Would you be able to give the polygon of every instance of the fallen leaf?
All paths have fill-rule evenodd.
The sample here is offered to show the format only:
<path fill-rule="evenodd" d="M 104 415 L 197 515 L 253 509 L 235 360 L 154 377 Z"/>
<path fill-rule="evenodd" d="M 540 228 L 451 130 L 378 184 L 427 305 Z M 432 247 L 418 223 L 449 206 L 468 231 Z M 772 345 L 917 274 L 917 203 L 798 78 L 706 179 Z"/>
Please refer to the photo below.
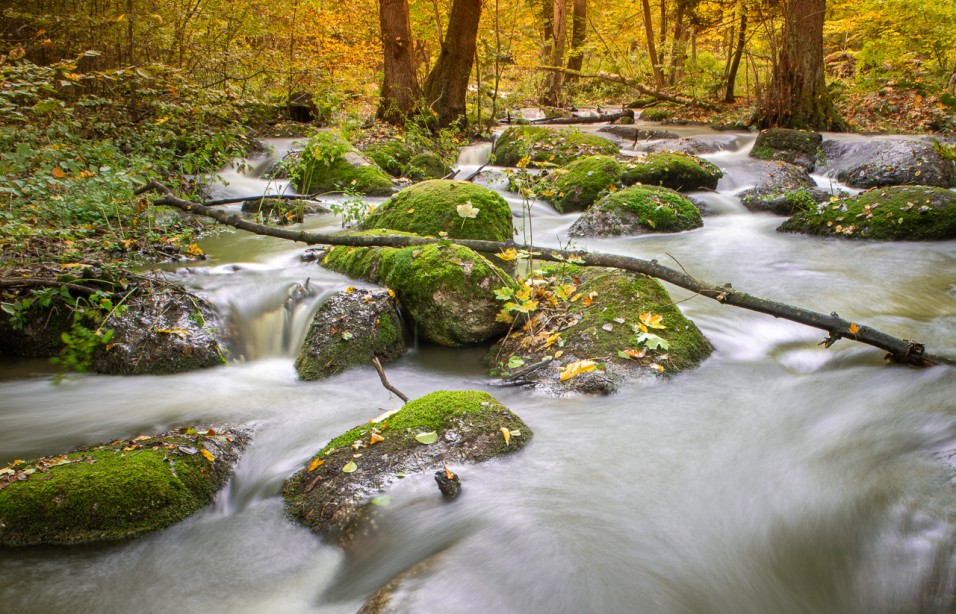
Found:
<path fill-rule="evenodd" d="M 512 248 L 513 249 L 508 249 L 503 251 L 498 254 L 498 258 L 507 261 L 512 261 L 518 258 L 518 254 L 517 250 Z"/>
<path fill-rule="evenodd" d="M 384 441 L 384 437 L 381 435 L 377 433 L 371 433 L 370 438 L 370 445 Z"/>
<path fill-rule="evenodd" d="M 371 499 L 371 503 L 378 506 L 387 507 L 391 502 L 391 496 L 387 495 L 381 495 Z"/>
<path fill-rule="evenodd" d="M 314 472 L 317 468 L 325 463 L 325 459 L 315 458 L 309 465 L 307 469 L 308 472 Z"/>
<path fill-rule="evenodd" d="M 622 358 L 629 359 L 639 360 L 645 357 L 647 353 L 647 348 L 640 350 L 632 349 L 618 350 L 618 356 Z"/>
<path fill-rule="evenodd" d="M 420 433 L 415 436 L 415 439 L 419 442 L 426 445 L 434 443 L 437 441 L 438 437 L 437 433 L 434 431 L 424 433 Z"/>
<path fill-rule="evenodd" d="M 134 442 L 143 441 L 151 439 L 151 436 L 142 435 L 137 437 L 132 440 Z"/>
<path fill-rule="evenodd" d="M 849 327 L 849 332 L 852 334 L 856 334 L 860 331 L 860 327 L 855 323 L 851 323 Z"/>
<path fill-rule="evenodd" d="M 343 465 L 342 472 L 347 473 L 351 473 L 356 471 L 357 470 L 357 466 L 355 462 L 351 461 L 344 466 Z"/>
<path fill-rule="evenodd" d="M 456 477 L 454 473 L 448 468 L 447 463 L 443 463 L 443 467 L 445 471 L 446 476 L 449 480 L 453 480 Z"/>
<path fill-rule="evenodd" d="M 51 175 L 56 179 L 61 179 L 65 177 L 66 173 L 59 167 L 54 167 L 51 172 Z"/>
<path fill-rule="evenodd" d="M 664 316 L 647 312 L 646 312 L 640 315 L 641 329 L 646 331 L 646 328 L 664 329 L 667 327 L 661 323 Z"/>
<path fill-rule="evenodd" d="M 349 286 L 342 292 L 345 294 L 349 294 L 355 291 L 357 289 L 353 286 Z"/>
<path fill-rule="evenodd" d="M 472 205 L 470 200 L 462 204 L 457 206 L 457 212 L 460 217 L 465 218 L 476 218 L 480 210 Z"/>
<path fill-rule="evenodd" d="M 185 339 L 189 333 L 186 329 L 178 328 L 164 329 L 157 329 L 157 333 L 175 335 L 179 336 L 181 339 Z"/>
<path fill-rule="evenodd" d="M 593 372 L 596 367 L 596 363 L 591 360 L 580 360 L 575 362 L 568 364 L 560 374 L 560 381 L 565 381 L 574 377 L 582 373 Z"/>
<path fill-rule="evenodd" d="M 186 250 L 186 254 L 193 257 L 199 257 L 204 256 L 204 251 L 195 243 L 193 243 L 188 246 Z"/>
<path fill-rule="evenodd" d="M 501 427 L 500 430 L 504 438 L 506 445 L 506 446 L 510 445 L 510 440 L 511 436 L 510 431 L 507 427 Z"/>
<path fill-rule="evenodd" d="M 507 364 L 509 369 L 515 369 L 520 367 L 526 364 L 524 360 L 517 356 L 511 356 Z"/>
<path fill-rule="evenodd" d="M 206 449 L 204 448 L 200 450 L 200 454 L 209 462 L 213 462 L 215 459 L 214 455 Z"/>

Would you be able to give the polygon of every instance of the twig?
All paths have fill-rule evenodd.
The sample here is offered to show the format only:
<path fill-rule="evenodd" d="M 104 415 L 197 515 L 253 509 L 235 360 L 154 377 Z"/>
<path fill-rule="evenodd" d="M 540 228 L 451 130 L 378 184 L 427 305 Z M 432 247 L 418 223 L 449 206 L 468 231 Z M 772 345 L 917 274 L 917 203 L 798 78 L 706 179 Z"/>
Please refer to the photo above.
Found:
<path fill-rule="evenodd" d="M 400 398 L 403 402 L 408 403 L 408 397 L 389 383 L 386 377 L 380 361 L 378 357 L 373 357 L 372 361 L 380 377 L 382 383 L 385 388 Z"/>

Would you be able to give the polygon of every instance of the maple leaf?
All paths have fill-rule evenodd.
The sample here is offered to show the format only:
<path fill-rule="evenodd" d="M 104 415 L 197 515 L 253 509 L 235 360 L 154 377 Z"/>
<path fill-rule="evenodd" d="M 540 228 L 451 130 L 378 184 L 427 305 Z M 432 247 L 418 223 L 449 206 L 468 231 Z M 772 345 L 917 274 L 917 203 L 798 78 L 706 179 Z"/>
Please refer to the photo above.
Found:
<path fill-rule="evenodd" d="M 559 377 L 560 381 L 565 381 L 574 377 L 582 373 L 593 372 L 596 368 L 596 363 L 591 360 L 580 360 L 569 364 L 562 370 L 562 371 Z"/>
<path fill-rule="evenodd" d="M 476 218 L 480 210 L 472 205 L 470 200 L 462 204 L 457 206 L 457 212 L 460 217 L 465 218 Z"/>
<path fill-rule="evenodd" d="M 667 327 L 662 324 L 663 316 L 650 313 L 652 312 L 646 312 L 640 315 L 640 329 L 647 333 L 647 328 L 664 329 Z"/>

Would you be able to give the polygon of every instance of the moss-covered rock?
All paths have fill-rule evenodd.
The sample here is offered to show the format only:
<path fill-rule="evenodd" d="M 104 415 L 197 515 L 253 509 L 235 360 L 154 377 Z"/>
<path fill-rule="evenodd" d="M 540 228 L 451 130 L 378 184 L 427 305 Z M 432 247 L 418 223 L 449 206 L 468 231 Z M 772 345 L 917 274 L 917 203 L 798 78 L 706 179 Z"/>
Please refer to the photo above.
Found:
<path fill-rule="evenodd" d="M 441 470 L 444 464 L 476 463 L 516 452 L 525 446 L 532 436 L 532 431 L 518 416 L 487 393 L 471 391 L 438 391 L 410 402 L 397 412 L 377 422 L 362 424 L 333 439 L 313 456 L 306 466 L 286 482 L 283 492 L 288 514 L 316 533 L 346 548 L 364 527 L 370 513 L 376 509 L 376 496 L 385 492 L 389 485 L 401 477 Z M 508 441 L 504 438 L 502 428 L 509 432 Z M 355 458 L 356 450 L 361 450 L 361 457 Z"/>
<path fill-rule="evenodd" d="M 809 171 L 813 171 L 822 143 L 822 137 L 821 133 L 791 129 L 776 128 L 760 131 L 750 153 L 752 157 L 763 160 L 769 160 L 782 161 L 797 165 Z"/>
<path fill-rule="evenodd" d="M 678 134 L 674 132 L 664 130 L 643 128 L 631 125 L 610 125 L 598 129 L 598 132 L 610 134 L 626 141 L 644 141 L 666 139 L 675 139 L 680 138 Z"/>
<path fill-rule="evenodd" d="M 703 223 L 700 211 L 689 199 L 670 189 L 653 186 L 634 186 L 608 194 L 593 205 L 570 227 L 569 234 L 576 237 L 633 235 L 660 232 L 678 232 L 701 227 Z"/>
<path fill-rule="evenodd" d="M 644 121 L 664 121 L 673 117 L 673 110 L 662 107 L 660 108 L 649 108 L 642 111 L 639 118 Z"/>
<path fill-rule="evenodd" d="M 560 212 L 583 211 L 589 207 L 611 186 L 620 186 L 623 166 L 613 158 L 606 156 L 589 156 L 572 162 L 556 170 L 547 191 L 551 193 L 551 204 Z"/>
<path fill-rule="evenodd" d="M 866 189 L 874 187 L 897 185 L 917 185 L 941 187 L 956 187 L 956 162 L 942 154 L 932 143 L 890 140 L 846 141 L 824 141 L 818 171 L 828 174 L 853 187 Z"/>
<path fill-rule="evenodd" d="M 422 181 L 432 179 L 440 179 L 446 176 L 451 172 L 451 168 L 438 156 L 430 152 L 423 152 L 416 155 L 409 161 L 404 170 L 405 176 L 415 181 Z"/>
<path fill-rule="evenodd" d="M 514 283 L 506 273 L 472 250 L 461 246 L 432 244 L 426 246 L 402 248 L 360 248 L 336 247 L 329 251 L 322 263 L 325 267 L 353 277 L 385 285 L 393 290 L 404 309 L 414 322 L 418 334 L 437 344 L 454 347 L 485 342 L 505 332 L 508 326 L 496 319 L 500 307 L 495 297 L 495 290 Z"/>
<path fill-rule="evenodd" d="M 675 152 L 696 155 L 717 153 L 721 151 L 738 149 L 740 138 L 736 135 L 699 135 L 701 136 L 675 138 L 653 141 L 638 145 L 640 150 L 652 153 Z"/>
<path fill-rule="evenodd" d="M 622 180 L 625 185 L 640 184 L 661 186 L 682 191 L 688 191 L 702 189 L 716 189 L 719 180 L 723 175 L 722 171 L 715 165 L 704 159 L 688 154 L 673 152 L 671 153 L 654 153 L 638 156 L 625 166 L 623 173 Z"/>
<path fill-rule="evenodd" d="M 785 216 L 791 216 L 795 213 L 804 209 L 812 208 L 819 204 L 830 200 L 830 194 L 818 188 L 806 188 L 802 187 L 794 189 L 766 187 L 760 187 L 743 191 L 739 195 L 742 204 L 749 210 L 767 212 Z"/>
<path fill-rule="evenodd" d="M 16 463 L 0 471 L 0 546 L 21 546 L 47 544 L 75 544 L 126 539 L 168 527 L 205 507 L 229 479 L 242 447 L 248 442 L 248 434 L 239 430 L 209 430 L 201 428 L 117 441 L 56 456 Z"/>
<path fill-rule="evenodd" d="M 388 201 L 377 208 L 361 222 L 360 229 L 384 228 L 437 237 L 440 232 L 446 232 L 450 238 L 508 241 L 513 237 L 514 231 L 511 209 L 503 197 L 490 189 L 467 182 L 448 180 L 430 180 L 405 188 Z"/>
<path fill-rule="evenodd" d="M 415 154 L 419 153 L 418 149 L 400 138 L 390 140 L 373 142 L 362 148 L 362 152 L 383 170 L 395 177 L 399 177 L 403 175 L 406 166 Z"/>
<path fill-rule="evenodd" d="M 801 210 L 780 226 L 777 231 L 815 235 L 862 239 L 908 241 L 946 240 L 956 238 L 956 193 L 942 188 L 923 186 L 892 186 L 881 188 L 875 188 L 855 196 L 821 204 L 814 208 Z"/>
<path fill-rule="evenodd" d="M 537 291 L 552 294 L 559 300 L 553 307 L 542 307 L 543 301 L 539 301 L 539 309 L 548 310 L 547 317 L 538 320 L 547 324 L 527 332 L 518 326 L 500 343 L 493 346 L 488 354 L 492 375 L 508 377 L 517 373 L 521 381 L 555 393 L 570 391 L 606 394 L 613 393 L 624 379 L 650 373 L 675 373 L 695 366 L 711 354 L 712 346 L 695 325 L 682 314 L 661 284 L 651 277 L 610 269 L 586 269 L 565 265 L 545 269 L 538 277 L 545 282 L 533 284 Z M 584 364 L 579 373 L 563 380 L 560 374 L 581 361 L 591 361 L 593 365 Z M 520 370 L 550 359 L 549 363 L 522 376 Z M 575 287 L 574 279 L 580 279 L 581 283 Z"/>
<path fill-rule="evenodd" d="M 305 194 L 321 192 L 351 191 L 370 196 L 385 196 L 392 193 L 393 187 L 391 180 L 383 171 L 338 135 L 331 132 L 323 132 L 312 135 L 299 157 L 293 175 L 293 183 L 298 191 Z"/>
<path fill-rule="evenodd" d="M 265 198 L 251 199 L 243 202 L 241 208 L 242 212 L 253 214 L 266 223 L 273 223 L 277 225 L 284 225 L 303 222 L 305 214 L 326 213 L 330 210 L 313 201 L 281 199 L 264 197 Z"/>
<path fill-rule="evenodd" d="M 532 126 L 517 126 L 506 129 L 495 142 L 494 153 L 495 164 L 502 166 L 513 166 L 527 156 L 531 161 L 541 164 L 563 165 L 579 157 L 598 154 L 611 155 L 617 154 L 619 150 L 618 146 L 608 139 L 572 128 L 563 128 L 555 129 Z"/>
<path fill-rule="evenodd" d="M 397 312 L 398 302 L 385 290 L 375 290 L 350 288 L 333 296 L 321 305 L 313 319 L 303 345 L 295 361 L 295 368 L 301 380 L 318 380 L 344 371 L 354 366 L 371 365 L 376 357 L 384 361 L 391 361 L 401 356 L 406 351 L 405 336 L 401 320 Z"/>

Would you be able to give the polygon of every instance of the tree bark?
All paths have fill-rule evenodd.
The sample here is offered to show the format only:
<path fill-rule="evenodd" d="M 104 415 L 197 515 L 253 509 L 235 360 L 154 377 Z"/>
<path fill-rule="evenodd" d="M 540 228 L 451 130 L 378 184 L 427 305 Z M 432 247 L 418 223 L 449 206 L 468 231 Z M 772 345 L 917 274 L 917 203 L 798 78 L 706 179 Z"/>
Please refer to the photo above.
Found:
<path fill-rule="evenodd" d="M 699 280 L 684 272 L 663 266 L 657 261 L 617 255 L 536 247 L 533 253 L 536 260 L 559 262 L 570 262 L 587 267 L 608 267 L 645 274 L 722 303 L 788 320 L 825 331 L 829 334 L 821 344 L 828 348 L 840 338 L 851 339 L 886 351 L 892 360 L 913 366 L 929 366 L 939 364 L 955 365 L 956 359 L 926 353 L 922 344 L 893 337 L 876 329 L 841 318 L 835 313 L 825 314 L 758 297 L 735 290 L 728 284 L 720 286 Z M 532 253 L 533 247 L 514 243 L 477 240 L 456 240 L 406 236 L 379 236 L 317 233 L 272 227 L 251 222 L 234 213 L 211 208 L 175 197 L 168 187 L 154 181 L 137 191 L 137 195 L 154 190 L 163 195 L 153 201 L 153 205 L 174 207 L 187 212 L 209 217 L 229 226 L 258 234 L 314 245 L 320 244 L 359 247 L 402 247 L 442 243 L 461 245 L 481 253 L 494 253 L 510 249 Z"/>
<path fill-rule="evenodd" d="M 642 0 L 643 14 L 646 38 L 649 58 L 652 65 L 655 82 L 655 86 L 659 89 L 664 87 L 665 83 L 658 56 L 655 43 L 651 12 L 649 0 Z"/>
<path fill-rule="evenodd" d="M 676 5 L 676 11 L 674 27 L 674 31 L 671 43 L 671 50 L 670 67 L 667 80 L 669 86 L 673 87 L 677 81 L 678 77 L 678 72 L 683 59 L 683 46 L 685 42 L 685 28 L 684 24 L 687 5 L 687 0 L 677 0 Z"/>
<path fill-rule="evenodd" d="M 593 74 L 574 71 L 558 66 L 540 66 L 538 70 L 557 71 L 573 75 L 580 78 L 592 78 L 625 85 L 632 88 L 641 93 L 652 97 L 656 99 L 691 106 L 713 110 L 720 109 L 719 105 L 701 100 L 666 93 L 654 90 L 645 86 L 640 83 L 612 73 L 603 73 Z"/>
<path fill-rule="evenodd" d="M 727 79 L 724 102 L 729 103 L 735 102 L 735 96 L 734 91 L 736 78 L 745 45 L 748 18 L 746 7 L 742 2 L 740 6 L 741 15 L 737 42 L 727 75 Z"/>
<path fill-rule="evenodd" d="M 567 67 L 572 70 L 580 71 L 583 66 L 583 60 L 584 54 L 583 49 L 586 42 L 587 10 L 587 0 L 573 0 L 572 31 L 570 45 L 570 54 L 568 60 Z"/>
<path fill-rule="evenodd" d="M 549 65 L 559 66 L 563 64 L 566 44 L 567 18 L 567 7 L 566 0 L 553 0 L 552 38 L 551 56 L 548 61 Z M 560 72 L 551 72 L 546 80 L 545 92 L 541 103 L 548 106 L 561 106 L 562 90 L 564 74 Z"/>
<path fill-rule="evenodd" d="M 436 113 L 437 127 L 442 128 L 457 123 L 463 125 L 467 123 L 465 97 L 476 50 L 477 34 L 481 11 L 481 0 L 454 0 L 452 6 L 445 39 L 436 63 L 425 80 L 424 95 L 427 103 Z"/>
<path fill-rule="evenodd" d="M 826 87 L 823 58 L 823 33 L 825 0 L 784 0 L 784 21 L 780 54 L 769 86 L 759 106 L 753 122 L 760 128 L 780 127 L 798 129 L 843 131 L 847 127 L 835 109 Z"/>
<path fill-rule="evenodd" d="M 407 0 L 379 0 L 379 11 L 384 57 L 384 76 L 381 88 L 379 104 L 376 115 L 380 119 L 398 125 L 403 124 L 406 118 L 415 113 L 422 99 L 422 92 L 416 77 L 416 65 Z"/>

